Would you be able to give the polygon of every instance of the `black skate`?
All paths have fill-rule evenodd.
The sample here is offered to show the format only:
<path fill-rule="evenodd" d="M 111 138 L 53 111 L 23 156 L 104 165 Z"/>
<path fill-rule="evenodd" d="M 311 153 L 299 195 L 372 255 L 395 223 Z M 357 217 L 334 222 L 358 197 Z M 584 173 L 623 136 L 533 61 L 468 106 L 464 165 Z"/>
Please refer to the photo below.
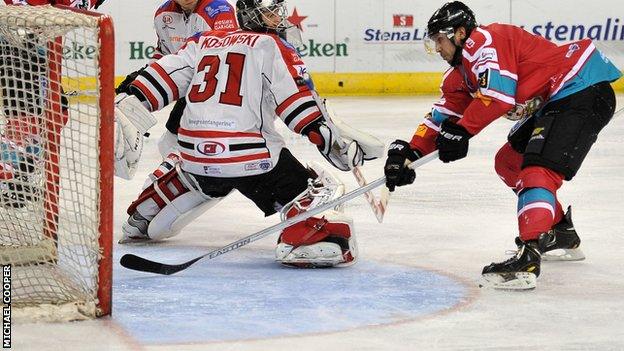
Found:
<path fill-rule="evenodd" d="M 581 241 L 574 227 L 571 217 L 571 207 L 568 207 L 567 211 L 563 219 L 558 223 L 554 225 L 552 229 L 547 232 L 540 235 L 538 242 L 538 247 L 542 255 L 543 261 L 576 261 L 585 259 L 585 256 L 579 247 Z"/>
<path fill-rule="evenodd" d="M 492 263 L 484 268 L 482 272 L 482 279 L 479 285 L 481 287 L 509 290 L 523 290 L 534 289 L 536 286 L 536 279 L 540 273 L 540 263 L 541 261 L 540 254 L 537 248 L 537 241 L 524 242 L 517 240 L 518 246 L 518 250 L 515 256 L 501 263 Z"/>

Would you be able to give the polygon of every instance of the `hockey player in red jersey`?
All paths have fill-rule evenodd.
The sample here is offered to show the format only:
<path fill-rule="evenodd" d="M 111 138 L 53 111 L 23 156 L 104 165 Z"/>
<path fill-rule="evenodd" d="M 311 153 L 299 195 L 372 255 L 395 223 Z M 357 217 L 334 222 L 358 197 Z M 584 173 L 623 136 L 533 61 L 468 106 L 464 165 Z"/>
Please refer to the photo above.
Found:
<path fill-rule="evenodd" d="M 587 39 L 559 46 L 513 25 L 501 24 L 478 26 L 473 12 L 462 2 L 448 2 L 435 12 L 428 23 L 428 38 L 426 45 L 429 51 L 436 52 L 452 66 L 445 74 L 441 89 L 443 95 L 409 141 L 396 140 L 389 148 L 385 171 L 388 188 L 413 183 L 415 173 L 404 166 L 406 160 L 413 161 L 437 148 L 442 162 L 450 162 L 466 157 L 470 139 L 497 118 L 503 116 L 516 122 L 508 137 L 508 141 L 495 156 L 495 169 L 499 176 L 518 196 L 517 210 L 519 231 L 517 255 L 506 261 L 491 264 L 483 268 L 482 285 L 501 289 L 527 289 L 535 287 L 536 278 L 540 273 L 541 256 L 563 260 L 576 260 L 585 258 L 578 248 L 580 240 L 572 224 L 570 209 L 565 215 L 556 193 L 564 181 L 573 178 L 601 130 L 611 119 L 615 110 L 615 96 L 610 83 L 621 77 L 620 71 Z M 548 255 L 556 249 L 564 249 L 563 256 Z"/>
<path fill-rule="evenodd" d="M 188 38 L 198 33 L 212 30 L 227 31 L 233 31 L 238 29 L 237 21 L 234 8 L 225 0 L 166 0 L 156 11 L 154 17 L 154 26 L 158 40 L 153 59 L 157 60 L 166 55 L 177 52 L 184 44 Z M 177 132 L 182 114 L 186 106 L 186 99 L 180 98 L 175 104 L 166 123 L 166 130 L 159 140 L 158 144 L 159 150 L 163 158 L 177 149 Z M 134 72 L 130 73 L 122 83 L 116 89 L 116 94 L 127 93 L 130 83 L 143 71 L 144 67 Z"/>
<path fill-rule="evenodd" d="M 128 209 L 129 218 L 123 226 L 124 237 L 121 242 L 132 240 L 158 240 L 176 235 L 186 224 L 207 208 L 213 206 L 235 189 L 255 203 L 267 216 L 280 211 L 283 217 L 289 217 L 341 195 L 345 188 L 330 172 L 315 164 L 308 170 L 285 147 L 284 140 L 275 128 L 274 121 L 279 118 L 294 132 L 307 136 L 329 162 L 338 169 L 349 170 L 383 150 L 383 144 L 375 144 L 372 151 L 368 142 L 348 138 L 335 127 L 315 91 L 305 65 L 295 49 L 286 39 L 294 26 L 286 20 L 287 12 L 283 0 L 238 0 L 237 7 L 239 23 L 244 32 L 209 31 L 194 36 L 177 53 L 165 56 L 148 66 L 129 87 L 130 93 L 141 99 L 149 110 L 155 111 L 182 97 L 187 101 L 178 132 L 179 156 L 170 157 L 152 174 L 153 180 Z M 357 256 L 352 220 L 340 211 L 334 210 L 289 227 L 282 232 L 276 251 L 277 260 L 284 264 L 306 267 L 351 265 Z"/>

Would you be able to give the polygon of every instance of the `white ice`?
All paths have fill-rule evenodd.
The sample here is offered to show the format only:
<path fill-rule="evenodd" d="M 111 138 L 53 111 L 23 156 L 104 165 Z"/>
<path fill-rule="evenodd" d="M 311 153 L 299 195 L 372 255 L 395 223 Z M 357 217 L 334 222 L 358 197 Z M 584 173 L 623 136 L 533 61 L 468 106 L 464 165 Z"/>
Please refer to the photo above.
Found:
<path fill-rule="evenodd" d="M 621 252 L 624 247 L 624 115 L 614 119 L 601 134 L 576 178 L 563 186 L 559 194 L 563 205 L 572 204 L 575 224 L 581 238 L 586 261 L 543 263 L 536 290 L 524 292 L 481 291 L 476 285 L 483 265 L 506 258 L 505 250 L 512 249 L 516 232 L 515 195 L 502 183 L 493 170 L 493 157 L 505 140 L 511 122 L 500 119 L 471 141 L 469 157 L 461 161 L 445 165 L 436 160 L 418 169 L 416 184 L 398 189 L 392 197 L 384 223 L 379 225 L 362 197 L 347 204 L 346 211 L 354 217 L 360 249 L 360 261 L 353 267 L 337 270 L 294 270 L 278 267 L 272 260 L 276 234 L 212 260 L 200 261 L 186 271 L 174 276 L 158 276 L 125 270 L 116 262 L 113 317 L 93 321 L 59 324 L 13 325 L 13 345 L 16 350 L 414 350 L 584 349 L 595 350 L 624 350 L 624 265 Z M 177 237 L 159 245 L 136 247 L 115 245 L 115 260 L 128 251 L 166 262 L 180 262 L 229 243 L 277 222 L 276 216 L 264 218 L 251 202 L 236 193 L 205 214 Z M 408 139 L 436 97 L 330 98 L 337 115 L 351 125 L 375 134 L 387 144 L 396 138 Z M 155 142 L 165 127 L 153 128 L 138 174 L 132 181 L 115 180 L 115 239 L 119 238 L 126 207 L 138 193 L 145 175 L 159 163 Z M 322 159 L 308 142 L 283 130 L 291 150 L 301 161 Z M 362 170 L 369 181 L 382 176 L 383 159 L 368 163 Z M 350 190 L 357 185 L 349 172 L 339 174 Z M 169 110 L 158 113 L 163 126 Z M 618 108 L 624 106 L 624 97 L 620 96 Z"/>

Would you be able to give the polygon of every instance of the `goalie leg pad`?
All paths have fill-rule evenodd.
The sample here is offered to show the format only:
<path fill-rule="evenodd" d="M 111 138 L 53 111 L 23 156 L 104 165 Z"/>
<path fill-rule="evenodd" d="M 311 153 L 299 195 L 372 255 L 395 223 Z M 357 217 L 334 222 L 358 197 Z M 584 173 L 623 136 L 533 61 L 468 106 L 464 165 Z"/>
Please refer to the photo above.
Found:
<path fill-rule="evenodd" d="M 352 219 L 341 213 L 334 211 L 330 211 L 321 218 L 313 217 L 285 229 L 281 234 L 276 251 L 276 260 L 285 265 L 303 268 L 326 267 L 344 267 L 354 264 L 358 255 L 357 243 L 354 235 Z"/>
<path fill-rule="evenodd" d="M 351 219 L 342 213 L 342 205 L 322 213 L 317 217 L 311 217 L 306 220 L 295 224 L 283 230 L 276 249 L 276 260 L 285 265 L 304 268 L 319 267 L 347 266 L 354 263 L 357 256 L 357 245 L 353 230 L 353 223 Z M 310 181 L 307 189 L 282 208 L 281 213 L 282 220 L 287 219 L 332 200 L 343 195 L 345 191 L 343 183 L 330 171 L 316 162 L 308 164 L 308 169 L 317 177 Z"/>
<path fill-rule="evenodd" d="M 147 240 L 162 240 L 177 235 L 186 226 L 210 208 L 218 203 L 223 198 L 214 198 L 206 195 L 201 192 L 192 177 L 185 175 L 179 168 L 179 164 L 158 178 L 140 194 L 139 198 L 132 203 L 127 211 L 129 217 L 123 226 L 124 237 L 119 243 L 130 242 L 134 239 Z M 146 229 L 136 231 L 143 228 L 139 224 L 142 220 L 147 221 Z M 160 166 L 157 171 L 161 170 Z"/>

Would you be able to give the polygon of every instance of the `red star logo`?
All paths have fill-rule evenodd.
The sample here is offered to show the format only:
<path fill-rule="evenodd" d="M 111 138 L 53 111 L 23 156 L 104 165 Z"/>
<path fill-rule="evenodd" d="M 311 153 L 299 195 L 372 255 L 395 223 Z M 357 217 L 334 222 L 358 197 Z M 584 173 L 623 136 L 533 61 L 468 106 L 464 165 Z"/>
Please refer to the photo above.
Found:
<path fill-rule="evenodd" d="M 303 32 L 303 29 L 301 24 L 303 20 L 307 18 L 309 16 L 300 16 L 297 11 L 296 6 L 293 10 L 293 11 L 292 15 L 287 18 L 289 22 L 296 26 L 297 26 L 297 28 Z"/>

